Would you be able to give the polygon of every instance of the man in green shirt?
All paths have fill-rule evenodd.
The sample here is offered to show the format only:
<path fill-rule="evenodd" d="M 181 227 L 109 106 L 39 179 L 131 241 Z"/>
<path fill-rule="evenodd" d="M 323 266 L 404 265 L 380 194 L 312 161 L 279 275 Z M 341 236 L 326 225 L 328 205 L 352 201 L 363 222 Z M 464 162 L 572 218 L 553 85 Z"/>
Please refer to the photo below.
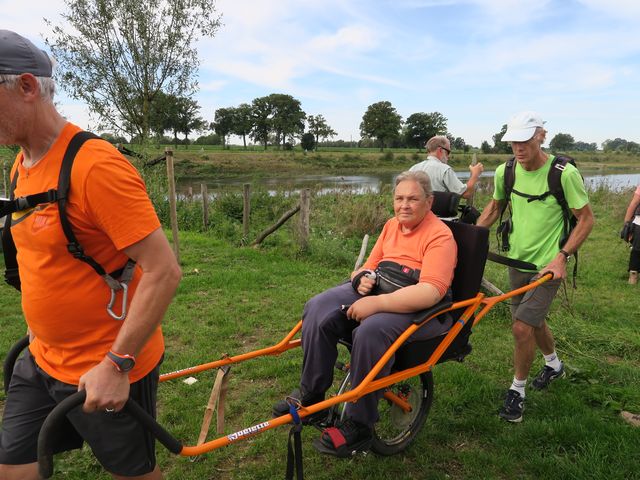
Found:
<path fill-rule="evenodd" d="M 526 382 L 538 347 L 544 356 L 545 364 L 532 383 L 533 388 L 540 390 L 547 387 L 551 381 L 564 376 L 564 366 L 556 354 L 554 338 L 546 322 L 547 314 L 561 282 L 567 275 L 567 262 L 585 240 L 593 228 L 594 218 L 580 173 L 568 162 L 561 174 L 561 184 L 568 205 L 578 222 L 567 239 L 563 240 L 564 222 L 562 207 L 552 194 L 530 202 L 530 197 L 544 194 L 549 191 L 548 176 L 554 157 L 541 150 L 547 133 L 540 115 L 534 112 L 521 112 L 511 118 L 502 141 L 510 142 L 515 158 L 513 191 L 507 200 L 505 192 L 505 164 L 498 167 L 495 172 L 493 197 L 478 220 L 477 225 L 489 227 L 498 219 L 508 200 L 511 204 L 512 218 L 512 230 L 509 236 L 509 258 L 525 261 L 536 265 L 538 271 L 524 271 L 509 267 L 511 288 L 516 289 L 529 283 L 540 273 L 552 272 L 554 279 L 522 295 L 514 297 L 511 308 L 512 318 L 512 331 L 515 343 L 514 356 L 514 377 L 499 415 L 509 422 L 521 422 L 523 414 Z"/>

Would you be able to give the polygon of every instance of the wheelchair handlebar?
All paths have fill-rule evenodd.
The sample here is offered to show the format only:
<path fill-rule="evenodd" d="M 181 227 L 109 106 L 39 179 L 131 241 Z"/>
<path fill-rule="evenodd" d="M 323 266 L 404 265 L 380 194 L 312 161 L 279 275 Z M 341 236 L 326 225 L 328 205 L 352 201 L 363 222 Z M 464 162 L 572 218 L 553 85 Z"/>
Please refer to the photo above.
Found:
<path fill-rule="evenodd" d="M 55 432 L 59 429 L 60 424 L 71 410 L 82 405 L 86 399 L 86 391 L 82 390 L 68 397 L 57 405 L 49 414 L 45 420 L 39 433 L 37 449 L 38 459 L 38 467 L 40 476 L 48 480 L 53 474 L 53 449 L 55 440 Z M 150 415 L 133 400 L 129 398 L 123 410 L 133 417 L 145 428 L 164 446 L 172 453 L 178 454 L 183 450 L 183 445 L 169 433 Z"/>

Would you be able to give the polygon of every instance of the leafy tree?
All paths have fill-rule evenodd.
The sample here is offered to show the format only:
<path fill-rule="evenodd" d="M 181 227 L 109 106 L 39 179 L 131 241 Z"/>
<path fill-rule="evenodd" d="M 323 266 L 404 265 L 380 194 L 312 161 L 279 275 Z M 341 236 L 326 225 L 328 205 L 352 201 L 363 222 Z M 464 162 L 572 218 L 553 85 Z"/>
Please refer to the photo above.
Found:
<path fill-rule="evenodd" d="M 50 20 L 45 21 L 52 27 L 52 37 L 45 40 L 59 62 L 60 85 L 75 99 L 83 100 L 99 117 L 101 125 L 121 130 L 131 128 L 145 142 L 149 137 L 151 104 L 160 91 L 175 95 L 191 96 L 197 87 L 195 76 L 200 63 L 194 44 L 201 36 L 213 37 L 220 25 L 220 18 L 216 12 L 214 0 L 65 0 L 69 12 L 62 15 L 66 25 L 53 26 Z"/>
<path fill-rule="evenodd" d="M 492 152 L 492 148 L 486 140 L 484 140 L 481 145 L 480 149 L 483 154 L 487 154 Z"/>
<path fill-rule="evenodd" d="M 188 137 L 191 132 L 205 130 L 205 121 L 198 115 L 200 107 L 195 100 L 185 97 L 178 97 L 177 100 L 176 117 L 173 121 L 175 125 L 174 129 L 185 136 L 184 142 L 186 146 L 190 143 Z M 175 134 L 173 138 L 177 138 Z"/>
<path fill-rule="evenodd" d="M 376 138 L 382 152 L 386 143 L 398 137 L 402 122 L 402 118 L 389 101 L 382 101 L 370 105 L 364 115 L 360 127 L 361 136 L 368 138 Z"/>
<path fill-rule="evenodd" d="M 127 139 L 125 137 L 121 136 L 117 136 L 109 132 L 104 132 L 100 134 L 100 137 L 109 142 L 115 145 L 120 144 L 125 144 L 129 143 Z"/>
<path fill-rule="evenodd" d="M 613 140 L 608 139 L 603 142 L 602 147 L 605 152 L 613 152 L 618 151 L 622 152 L 639 153 L 640 151 L 640 145 L 635 142 L 631 141 L 631 142 L 621 138 L 617 138 Z"/>
<path fill-rule="evenodd" d="M 423 113 L 415 113 L 409 116 L 406 121 L 404 133 L 406 144 L 411 147 L 415 147 L 419 149 L 424 148 L 427 140 L 436 135 L 445 134 L 447 130 L 447 119 L 439 112 Z"/>
<path fill-rule="evenodd" d="M 242 137 L 245 150 L 246 148 L 246 136 L 250 134 L 253 126 L 252 109 L 250 105 L 245 103 L 243 103 L 236 107 L 235 109 L 233 122 L 232 133 Z"/>
<path fill-rule="evenodd" d="M 283 145 L 286 139 L 296 134 L 301 134 L 304 129 L 304 121 L 307 115 L 302 111 L 300 101 L 290 95 L 284 94 L 272 94 L 267 97 L 272 109 L 272 114 L 271 125 L 276 137 L 276 141 L 279 145 L 281 141 Z"/>
<path fill-rule="evenodd" d="M 549 146 L 552 151 L 566 151 L 573 150 L 575 142 L 574 137 L 569 134 L 561 133 L 557 133 L 550 142 Z"/>
<path fill-rule="evenodd" d="M 159 91 L 154 98 L 150 105 L 149 118 L 149 130 L 154 134 L 157 139 L 161 139 L 167 130 L 173 130 L 173 121 L 177 115 L 177 97 L 173 95 L 168 95 L 161 91 Z"/>
<path fill-rule="evenodd" d="M 326 138 L 335 136 L 337 134 L 327 123 L 323 115 L 319 114 L 315 116 L 312 115 L 307 117 L 309 132 L 314 135 L 314 141 L 315 149 L 317 150 L 320 139 L 326 140 Z"/>
<path fill-rule="evenodd" d="M 214 121 L 211 125 L 211 129 L 213 129 L 217 135 L 219 135 L 222 140 L 223 148 L 226 148 L 226 137 L 233 132 L 236 118 L 236 110 L 231 107 L 229 108 L 220 108 L 215 111 L 215 117 Z"/>
<path fill-rule="evenodd" d="M 301 140 L 301 146 L 304 151 L 309 151 L 314 150 L 315 147 L 316 149 L 316 136 L 311 132 L 307 132 L 302 135 Z"/>
<path fill-rule="evenodd" d="M 252 128 L 250 136 L 257 142 L 262 143 L 266 151 L 269 138 L 269 135 L 272 129 L 272 125 L 273 109 L 268 97 L 260 97 L 252 100 Z"/>
<path fill-rule="evenodd" d="M 222 144 L 222 140 L 218 134 L 212 133 L 214 134 L 210 134 L 198 137 L 194 142 L 194 144 L 199 145 L 218 145 Z"/>
<path fill-rule="evenodd" d="M 595 142 L 591 143 L 589 143 L 581 141 L 576 141 L 573 148 L 576 151 L 596 151 L 597 149 L 597 145 Z"/>
<path fill-rule="evenodd" d="M 460 151 L 468 151 L 468 147 L 466 144 L 465 140 L 461 137 L 456 137 L 450 142 L 451 144 L 452 149 Z"/>
<path fill-rule="evenodd" d="M 509 142 L 502 142 L 502 138 L 506 133 L 507 129 L 507 125 L 505 123 L 502 127 L 501 131 L 492 136 L 494 143 L 494 149 L 493 149 L 495 153 L 512 153 L 512 151 Z"/>

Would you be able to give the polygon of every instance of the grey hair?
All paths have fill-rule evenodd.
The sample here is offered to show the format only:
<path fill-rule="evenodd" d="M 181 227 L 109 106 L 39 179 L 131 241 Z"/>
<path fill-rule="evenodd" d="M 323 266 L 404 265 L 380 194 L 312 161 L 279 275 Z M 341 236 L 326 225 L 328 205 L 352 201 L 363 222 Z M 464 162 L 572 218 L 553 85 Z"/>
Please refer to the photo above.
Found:
<path fill-rule="evenodd" d="M 40 95 L 42 99 L 49 102 L 53 102 L 55 91 L 55 83 L 51 77 L 42 77 L 36 76 L 36 81 L 37 79 L 39 85 Z M 9 88 L 17 86 L 18 80 L 20 77 L 20 75 L 9 74 L 0 75 L 0 82 L 5 82 Z"/>
<path fill-rule="evenodd" d="M 398 175 L 395 180 L 394 189 L 403 181 L 415 181 L 421 188 L 426 197 L 430 197 L 433 193 L 430 178 L 426 172 L 422 171 L 405 171 Z"/>
<path fill-rule="evenodd" d="M 442 135 L 438 135 L 429 139 L 426 144 L 426 149 L 429 153 L 434 151 L 441 147 L 448 149 L 448 145 L 449 141 L 447 137 Z"/>

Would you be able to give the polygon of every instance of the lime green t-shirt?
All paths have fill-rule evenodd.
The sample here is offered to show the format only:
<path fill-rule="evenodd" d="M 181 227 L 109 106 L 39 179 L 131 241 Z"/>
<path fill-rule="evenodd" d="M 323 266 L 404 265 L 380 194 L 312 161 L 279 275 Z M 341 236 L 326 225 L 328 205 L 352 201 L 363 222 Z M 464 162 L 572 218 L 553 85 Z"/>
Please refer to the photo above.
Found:
<path fill-rule="evenodd" d="M 510 248 L 507 257 L 533 263 L 540 269 L 547 265 L 557 254 L 561 247 L 559 243 L 563 233 L 563 216 L 561 207 L 553 195 L 548 195 L 545 199 L 528 202 L 526 198 L 512 192 L 511 198 L 513 229 L 509 238 Z M 516 161 L 514 190 L 531 195 L 541 195 L 549 190 L 547 178 L 554 158 L 551 154 L 547 161 L 539 170 L 527 171 Z M 568 162 L 561 176 L 561 183 L 567 203 L 571 209 L 579 209 L 588 204 L 589 201 L 580 172 Z M 494 200 L 505 200 L 504 175 L 505 163 L 496 168 L 494 179 Z"/>

